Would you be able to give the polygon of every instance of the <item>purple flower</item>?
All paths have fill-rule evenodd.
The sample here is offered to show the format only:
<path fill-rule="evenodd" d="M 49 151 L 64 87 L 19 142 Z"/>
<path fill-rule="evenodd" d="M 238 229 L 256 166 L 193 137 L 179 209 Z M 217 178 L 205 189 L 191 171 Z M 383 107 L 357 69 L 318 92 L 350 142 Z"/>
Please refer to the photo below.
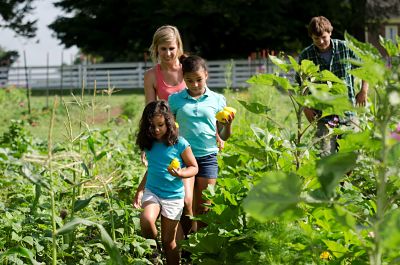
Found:
<path fill-rule="evenodd" d="M 395 139 L 396 140 L 400 141 L 400 124 L 399 122 L 395 130 L 395 131 L 390 134 L 391 138 Z"/>
<path fill-rule="evenodd" d="M 327 122 L 330 127 L 333 128 L 338 126 L 339 122 L 339 118 L 336 116 L 335 115 L 332 119 Z"/>

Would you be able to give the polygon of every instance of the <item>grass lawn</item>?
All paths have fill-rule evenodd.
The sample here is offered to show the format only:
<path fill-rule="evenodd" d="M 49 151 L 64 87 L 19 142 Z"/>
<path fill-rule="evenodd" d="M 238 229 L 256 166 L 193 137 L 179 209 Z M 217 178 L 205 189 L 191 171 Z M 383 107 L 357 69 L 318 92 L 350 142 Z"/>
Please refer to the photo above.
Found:
<path fill-rule="evenodd" d="M 94 96 L 88 95 L 75 94 L 75 96 L 68 95 L 51 95 L 48 97 L 44 95 L 31 95 L 31 114 L 28 113 L 28 103 L 24 89 L 2 89 L 0 92 L 0 106 L 3 111 L 1 119 L 0 134 L 3 134 L 11 124 L 11 120 L 21 120 L 25 122 L 26 127 L 34 137 L 45 139 L 48 137 L 49 127 L 54 101 L 57 100 L 53 137 L 54 141 L 61 141 L 66 139 L 66 133 L 71 127 L 73 132 L 76 136 L 82 127 L 87 126 L 94 128 L 102 128 L 111 127 L 117 131 L 129 119 L 139 119 L 140 112 L 143 108 L 144 104 L 144 94 L 140 91 L 131 91 L 117 92 L 111 95 L 104 93 L 98 93 Z"/>
<path fill-rule="evenodd" d="M 28 104 L 25 89 L 7 89 L 0 89 L 0 106 L 3 111 L 1 118 L 0 135 L 7 131 L 12 119 L 25 121 L 25 128 L 36 138 L 44 140 L 48 137 L 53 102 L 57 99 L 57 104 L 53 135 L 53 142 L 67 141 L 67 132 L 71 131 L 75 137 L 85 128 L 111 129 L 116 133 L 126 131 L 128 125 L 130 130 L 136 128 L 144 106 L 144 95 L 142 90 L 118 91 L 110 95 L 99 90 L 94 97 L 93 91 L 86 92 L 82 98 L 81 91 L 74 91 L 74 96 L 68 95 L 53 95 L 58 91 L 52 91 L 50 96 L 34 93 L 31 97 L 31 114 L 28 114 Z M 274 89 L 267 89 L 262 86 L 254 86 L 248 90 L 242 90 L 238 91 L 217 89 L 216 92 L 225 94 L 227 105 L 239 109 L 234 124 L 234 134 L 239 134 L 248 131 L 249 124 L 257 124 L 262 127 L 266 125 L 265 115 L 256 115 L 245 110 L 238 101 L 257 102 L 266 105 L 272 109 L 267 115 L 274 120 L 290 123 L 294 121 L 291 113 L 290 103 L 287 96 L 280 93 Z"/>

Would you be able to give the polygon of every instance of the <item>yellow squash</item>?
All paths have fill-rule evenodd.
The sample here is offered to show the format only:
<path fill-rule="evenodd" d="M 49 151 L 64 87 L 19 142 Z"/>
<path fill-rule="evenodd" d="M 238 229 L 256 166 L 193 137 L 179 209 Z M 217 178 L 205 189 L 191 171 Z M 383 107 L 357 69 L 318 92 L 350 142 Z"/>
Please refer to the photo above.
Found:
<path fill-rule="evenodd" d="M 172 169 L 176 169 L 180 168 L 181 165 L 180 164 L 179 160 L 176 158 L 172 159 L 172 160 L 169 166 L 167 167 Z"/>
<path fill-rule="evenodd" d="M 231 107 L 224 107 L 224 109 L 216 114 L 216 116 L 215 116 L 218 121 L 222 123 L 226 123 L 229 118 L 233 112 L 233 114 L 236 114 L 236 109 L 235 109 Z"/>
<path fill-rule="evenodd" d="M 231 107 L 226 106 L 225 108 L 224 106 L 224 110 L 231 112 L 234 114 L 236 114 L 236 109 L 235 109 Z"/>

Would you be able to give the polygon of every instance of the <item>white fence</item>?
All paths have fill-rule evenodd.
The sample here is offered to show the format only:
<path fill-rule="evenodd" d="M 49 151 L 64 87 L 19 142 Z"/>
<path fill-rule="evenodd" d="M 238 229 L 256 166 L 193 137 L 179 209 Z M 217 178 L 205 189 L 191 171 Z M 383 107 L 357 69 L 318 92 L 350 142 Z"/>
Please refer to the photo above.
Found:
<path fill-rule="evenodd" d="M 151 65 L 140 62 L 132 63 L 117 63 L 99 64 L 77 65 L 49 66 L 50 67 L 42 66 L 22 67 L 0 68 L 0 87 L 12 85 L 19 87 L 27 87 L 28 84 L 31 89 L 80 89 L 83 85 L 88 89 L 94 88 L 95 80 L 97 89 L 112 87 L 119 89 L 132 89 L 143 88 L 143 77 L 144 73 Z M 250 77 L 257 73 L 273 71 L 271 63 L 266 60 L 247 61 L 247 60 L 227 60 L 223 61 L 207 61 L 209 74 L 208 85 L 212 88 L 223 88 L 228 86 L 235 88 L 249 86 L 246 82 Z"/>

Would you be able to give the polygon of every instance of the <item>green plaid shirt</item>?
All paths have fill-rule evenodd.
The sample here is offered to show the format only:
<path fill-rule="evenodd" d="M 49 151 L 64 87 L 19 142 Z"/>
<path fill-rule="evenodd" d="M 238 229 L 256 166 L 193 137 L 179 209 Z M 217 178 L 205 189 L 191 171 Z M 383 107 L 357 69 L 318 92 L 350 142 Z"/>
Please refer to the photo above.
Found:
<path fill-rule="evenodd" d="M 330 62 L 328 64 L 320 55 L 320 53 L 314 44 L 311 45 L 304 49 L 299 56 L 299 63 L 304 59 L 312 60 L 314 64 L 319 65 L 321 71 L 324 70 L 329 70 L 337 76 L 346 82 L 348 90 L 348 96 L 350 101 L 355 105 L 355 98 L 354 81 L 353 77 L 348 71 L 355 67 L 347 59 L 357 59 L 356 54 L 347 47 L 346 42 L 341 40 L 335 39 L 331 39 L 332 48 L 331 50 L 332 54 Z"/>

